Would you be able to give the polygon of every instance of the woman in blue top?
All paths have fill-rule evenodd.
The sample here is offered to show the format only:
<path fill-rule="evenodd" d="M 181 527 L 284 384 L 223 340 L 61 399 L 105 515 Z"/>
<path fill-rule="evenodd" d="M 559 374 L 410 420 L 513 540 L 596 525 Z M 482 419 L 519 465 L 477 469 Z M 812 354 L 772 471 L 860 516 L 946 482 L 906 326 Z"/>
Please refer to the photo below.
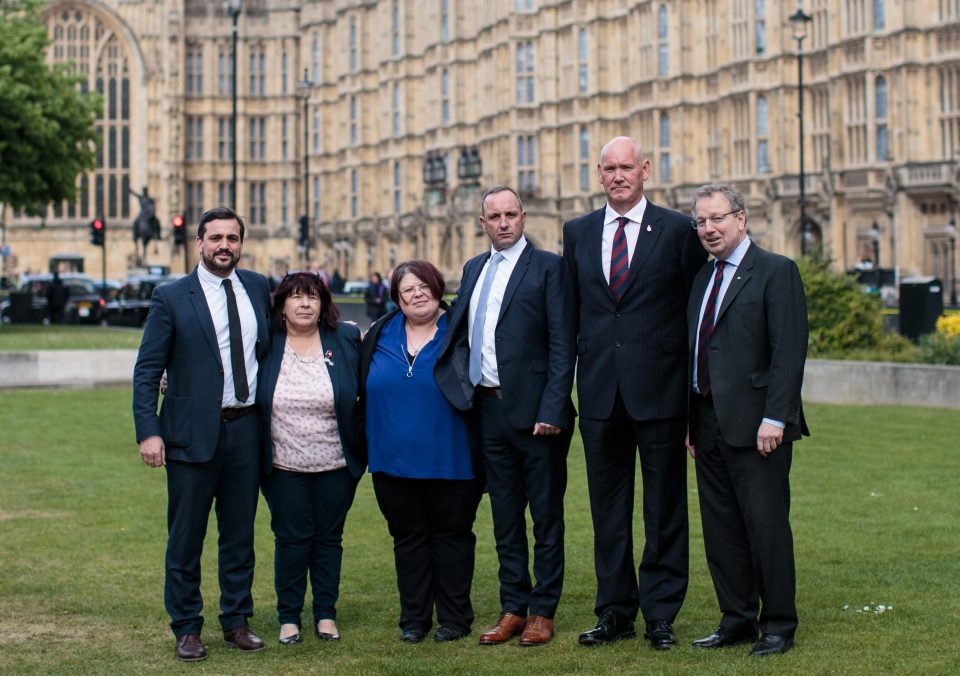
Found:
<path fill-rule="evenodd" d="M 360 360 L 361 409 L 364 413 L 369 466 L 378 503 L 393 540 L 401 609 L 400 618 L 401 640 L 411 643 L 422 642 L 432 625 L 434 605 L 439 626 L 433 638 L 440 643 L 468 636 L 473 619 L 470 595 L 474 564 L 475 536 L 472 529 L 483 486 L 475 473 L 467 419 L 446 400 L 434 379 L 434 368 L 447 327 L 446 305 L 441 299 L 445 284 L 441 273 L 428 261 L 412 261 L 399 264 L 391 276 L 390 294 L 399 308 L 376 322 L 363 341 Z"/>

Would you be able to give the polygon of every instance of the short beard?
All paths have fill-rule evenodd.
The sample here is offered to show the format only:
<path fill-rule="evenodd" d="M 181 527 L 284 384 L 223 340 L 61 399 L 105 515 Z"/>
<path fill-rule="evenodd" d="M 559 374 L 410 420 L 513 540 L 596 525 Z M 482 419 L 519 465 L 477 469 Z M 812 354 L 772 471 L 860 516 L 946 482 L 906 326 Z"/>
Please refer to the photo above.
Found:
<path fill-rule="evenodd" d="M 221 264 L 216 260 L 216 256 L 224 250 L 216 250 L 209 256 L 204 255 L 202 259 L 205 266 L 209 271 L 217 273 L 223 273 L 230 274 L 239 262 L 239 256 L 235 256 L 228 249 L 227 251 L 231 256 L 231 261 L 227 264 Z"/>

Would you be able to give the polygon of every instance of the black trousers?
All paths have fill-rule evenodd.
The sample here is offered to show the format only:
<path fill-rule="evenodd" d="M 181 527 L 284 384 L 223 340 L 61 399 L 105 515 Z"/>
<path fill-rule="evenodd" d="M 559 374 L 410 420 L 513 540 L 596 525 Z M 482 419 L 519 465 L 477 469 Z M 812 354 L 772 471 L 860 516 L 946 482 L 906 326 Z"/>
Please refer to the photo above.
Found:
<path fill-rule="evenodd" d="M 566 461 L 572 430 L 564 430 L 557 436 L 532 436 L 532 428 L 520 430 L 510 425 L 503 400 L 477 394 L 475 401 L 479 415 L 479 427 L 498 556 L 501 610 L 523 616 L 528 613 L 553 618 L 556 612 L 563 586 L 564 568 L 564 519 L 563 502 L 567 481 Z M 531 583 L 525 513 L 528 505 L 533 525 L 535 586 Z"/>
<path fill-rule="evenodd" d="M 358 482 L 346 468 L 325 472 L 308 473 L 288 471 L 274 468 L 271 474 L 263 477 L 262 489 L 271 511 L 271 526 L 275 539 L 275 584 L 279 624 L 300 624 L 306 591 L 308 571 L 313 595 L 312 612 L 314 624 L 323 619 L 336 619 L 336 603 L 338 599 L 343 549 L 342 539 L 346 517 L 354 498 Z"/>
<path fill-rule="evenodd" d="M 457 629 L 469 629 L 474 618 L 470 596 L 474 567 L 476 538 L 472 530 L 482 490 L 479 480 L 403 479 L 377 472 L 372 475 L 376 498 L 394 541 L 394 552 L 401 611 L 399 625 L 403 630 L 416 629 L 430 630 L 435 606 L 438 624 Z"/>
<path fill-rule="evenodd" d="M 687 591 L 689 554 L 686 482 L 685 420 L 681 417 L 637 422 L 630 418 L 618 392 L 612 416 L 605 419 L 580 418 L 580 428 L 584 447 L 595 540 L 594 545 L 595 566 L 598 585 L 595 612 L 599 615 L 609 607 L 634 619 L 639 609 L 646 621 L 661 620 L 673 621 L 679 612 Z M 633 520 L 636 461 L 638 447 L 643 481 L 643 514 L 645 541 L 639 571 L 634 568 Z"/>
<path fill-rule="evenodd" d="M 168 496 L 168 535 L 164 597 L 166 609 L 171 618 L 171 628 L 178 638 L 187 634 L 200 634 L 202 628 L 201 557 L 211 508 L 215 507 L 218 529 L 218 572 L 220 591 L 220 622 L 224 631 L 246 625 L 253 612 L 251 589 L 254 572 L 254 524 L 259 495 L 261 426 L 259 414 L 254 412 L 233 421 L 221 423 L 216 451 L 212 459 L 202 463 L 168 461 L 166 465 Z"/>
<path fill-rule="evenodd" d="M 792 443 L 783 444 L 765 458 L 753 447 L 733 447 L 723 441 L 711 399 L 694 396 L 691 440 L 696 450 L 696 471 L 703 527 L 705 552 L 722 614 L 720 626 L 729 631 L 755 630 L 758 624 L 761 632 L 793 637 L 797 627 L 796 582 L 792 533 L 789 521 L 790 496 L 789 475 L 792 459 Z"/>

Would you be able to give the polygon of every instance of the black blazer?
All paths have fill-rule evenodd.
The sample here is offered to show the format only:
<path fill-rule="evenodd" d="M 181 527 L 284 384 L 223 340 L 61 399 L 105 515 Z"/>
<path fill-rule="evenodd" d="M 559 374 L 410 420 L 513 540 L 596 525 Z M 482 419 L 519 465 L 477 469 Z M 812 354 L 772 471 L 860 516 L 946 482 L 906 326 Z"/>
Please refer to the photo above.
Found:
<path fill-rule="evenodd" d="M 190 275 L 154 289 L 133 376 L 133 410 L 137 441 L 152 436 L 162 436 L 168 459 L 189 462 L 204 462 L 213 458 L 219 435 L 224 375 L 214 324 L 196 269 Z M 257 273 L 238 269 L 237 273 L 252 304 L 258 323 L 257 358 L 262 361 L 269 344 L 269 288 L 266 278 Z M 160 380 L 165 369 L 167 373 L 167 388 L 159 414 L 157 408 Z"/>
<path fill-rule="evenodd" d="M 505 289 L 495 331 L 497 362 L 502 394 L 511 425 L 519 429 L 532 428 L 537 421 L 569 429 L 576 415 L 571 398 L 576 357 L 575 317 L 572 285 L 562 258 L 554 254 L 536 249 L 528 242 L 514 268 Z M 490 251 L 469 260 L 463 269 L 461 286 L 449 320 L 450 324 L 436 369 L 437 381 L 445 395 L 458 409 L 472 408 L 474 391 L 468 377 L 469 363 L 468 320 L 470 301 Z"/>
<path fill-rule="evenodd" d="M 322 349 L 325 355 L 329 355 L 327 366 L 334 394 L 334 403 L 340 439 L 348 470 L 357 479 L 364 473 L 367 458 L 362 436 L 358 432 L 357 404 L 359 385 L 360 331 L 355 325 L 340 321 L 336 330 L 320 327 Z M 265 474 L 271 473 L 273 466 L 273 445 L 271 431 L 271 419 L 273 399 L 286 342 L 286 332 L 282 329 L 272 334 L 270 350 L 262 365 L 256 401 L 262 410 L 264 438 L 263 470 Z"/>
<path fill-rule="evenodd" d="M 796 264 L 788 258 L 768 252 L 751 242 L 722 301 L 710 341 L 708 356 L 712 397 L 722 437 L 732 446 L 755 447 L 758 429 L 764 417 L 785 422 L 784 442 L 792 442 L 809 433 L 802 411 L 801 389 L 808 339 L 807 314 L 803 284 Z M 710 263 L 703 266 L 696 278 L 688 306 L 689 346 L 692 365 L 700 308 L 714 265 Z"/>
<path fill-rule="evenodd" d="M 686 308 L 692 281 L 707 257 L 688 216 L 656 206 L 648 201 L 621 301 L 616 301 L 603 274 L 601 254 L 604 208 L 565 223 L 563 231 L 563 256 L 573 281 L 578 330 L 577 351 L 578 355 L 577 378 L 580 414 L 586 418 L 603 419 L 611 416 L 618 389 L 630 418 L 639 421 L 686 415 L 688 351 Z"/>

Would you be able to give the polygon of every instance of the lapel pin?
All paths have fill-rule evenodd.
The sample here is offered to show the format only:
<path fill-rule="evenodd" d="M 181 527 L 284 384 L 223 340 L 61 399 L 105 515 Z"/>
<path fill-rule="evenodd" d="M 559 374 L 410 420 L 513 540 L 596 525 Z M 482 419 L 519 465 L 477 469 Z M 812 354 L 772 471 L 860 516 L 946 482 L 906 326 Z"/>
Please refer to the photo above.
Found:
<path fill-rule="evenodd" d="M 646 227 L 646 231 L 648 232 L 652 232 L 652 228 L 650 224 L 647 224 Z"/>

